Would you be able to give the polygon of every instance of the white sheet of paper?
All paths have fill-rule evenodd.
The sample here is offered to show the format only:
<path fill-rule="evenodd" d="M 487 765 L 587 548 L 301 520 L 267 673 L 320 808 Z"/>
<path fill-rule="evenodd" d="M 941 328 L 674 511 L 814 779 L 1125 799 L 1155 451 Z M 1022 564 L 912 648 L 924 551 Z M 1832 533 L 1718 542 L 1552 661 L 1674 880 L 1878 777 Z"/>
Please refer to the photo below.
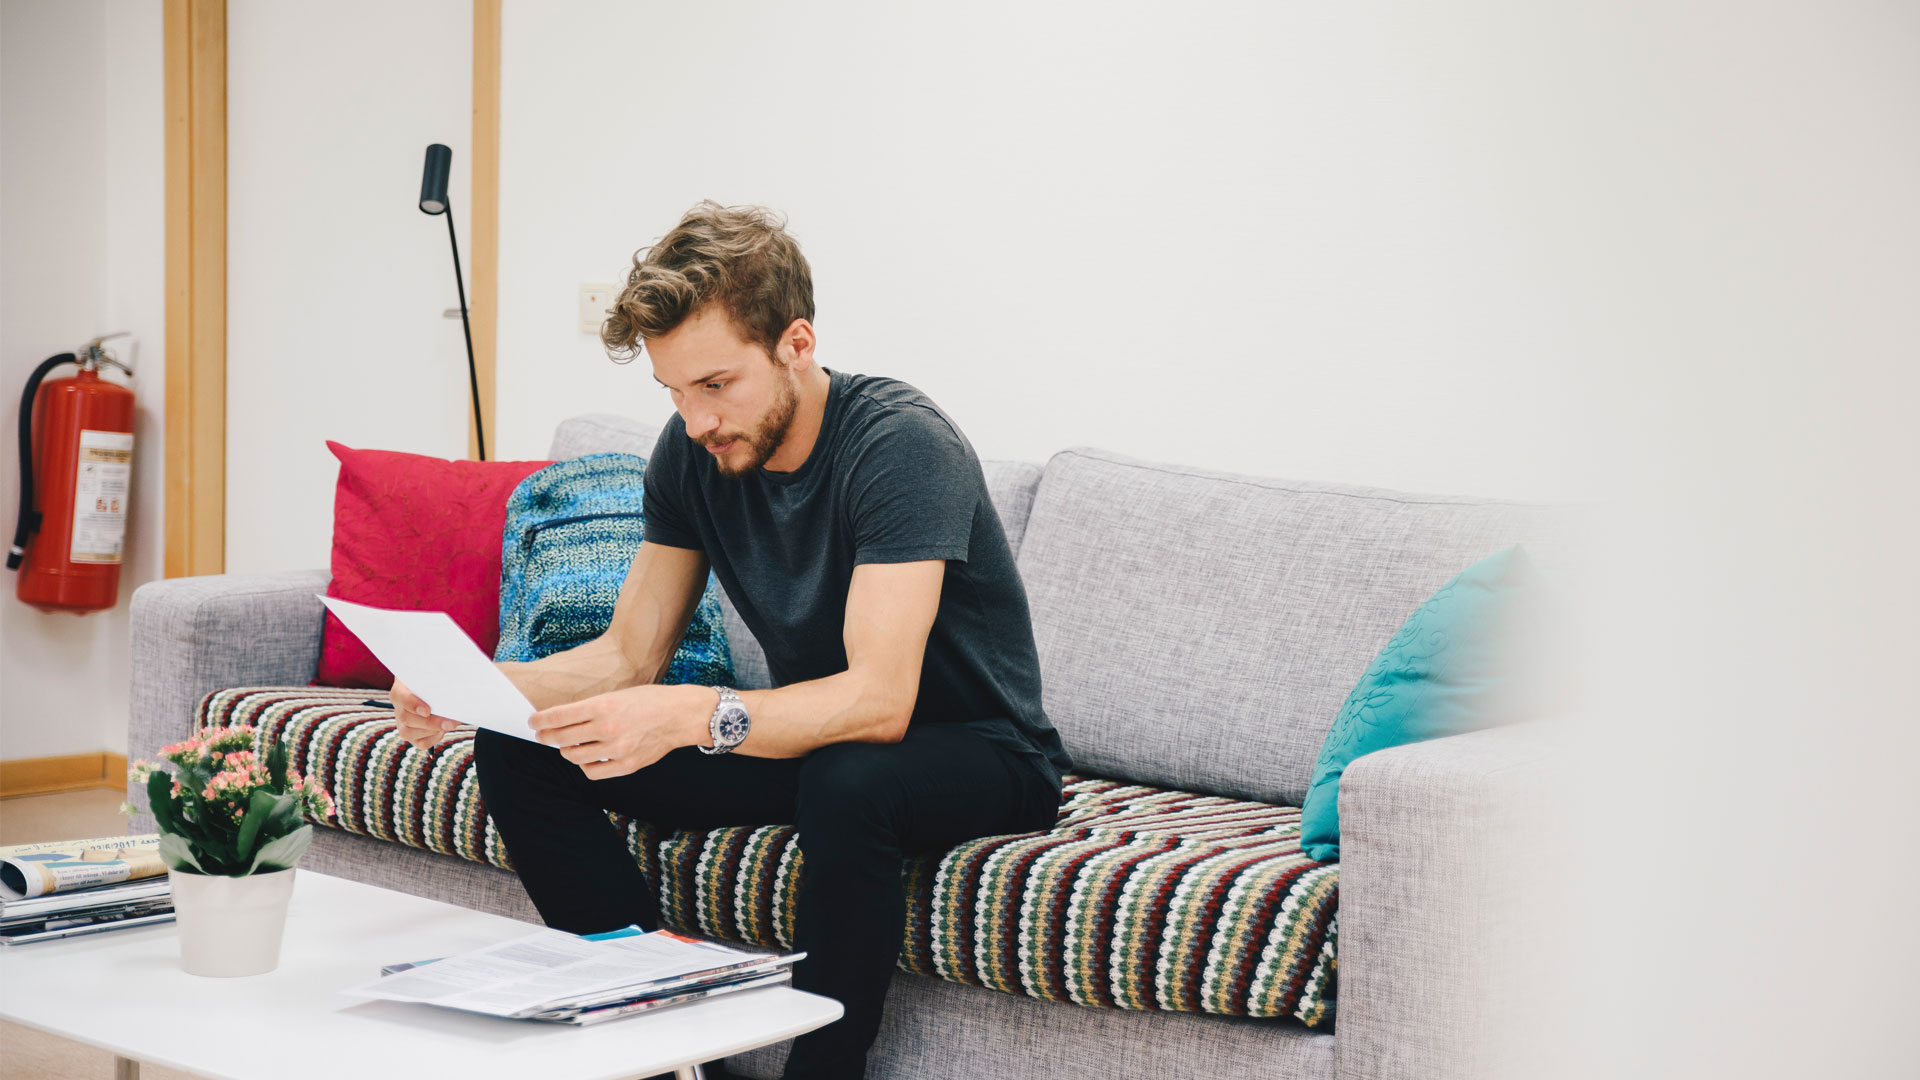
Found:
<path fill-rule="evenodd" d="M 440 716 L 537 742 L 527 720 L 537 710 L 448 614 L 443 612 L 381 609 L 325 596 L 318 597 L 367 647 L 375 657 Z"/>

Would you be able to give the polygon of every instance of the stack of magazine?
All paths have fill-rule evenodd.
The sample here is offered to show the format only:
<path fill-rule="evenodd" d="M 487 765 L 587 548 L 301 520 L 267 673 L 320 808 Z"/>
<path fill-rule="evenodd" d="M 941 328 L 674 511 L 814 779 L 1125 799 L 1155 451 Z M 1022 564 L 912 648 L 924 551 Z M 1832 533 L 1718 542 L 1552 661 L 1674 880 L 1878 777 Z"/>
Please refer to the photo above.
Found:
<path fill-rule="evenodd" d="M 158 850 L 158 834 L 149 834 L 5 846 L 0 846 L 0 944 L 15 945 L 169 921 L 174 918 L 169 881 Z"/>
<path fill-rule="evenodd" d="M 664 931 L 644 932 L 634 927 L 586 937 L 549 929 L 450 957 L 384 966 L 381 978 L 343 991 L 354 996 L 433 1005 L 499 1017 L 588 1025 L 705 998 L 789 981 L 792 964 L 806 955 L 741 950 Z"/>

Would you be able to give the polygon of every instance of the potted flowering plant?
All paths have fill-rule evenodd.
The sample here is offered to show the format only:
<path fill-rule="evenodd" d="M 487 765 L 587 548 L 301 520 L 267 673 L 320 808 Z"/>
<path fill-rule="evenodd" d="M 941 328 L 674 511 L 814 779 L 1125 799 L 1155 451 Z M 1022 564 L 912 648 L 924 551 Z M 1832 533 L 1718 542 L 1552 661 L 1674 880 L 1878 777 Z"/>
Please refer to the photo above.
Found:
<path fill-rule="evenodd" d="M 295 866 L 312 841 L 312 827 L 304 818 L 331 816 L 336 810 L 331 796 L 315 782 L 288 768 L 289 754 L 284 740 L 273 744 L 262 761 L 256 750 L 256 730 L 249 726 L 206 728 L 185 741 L 161 748 L 159 761 L 138 761 L 130 769 L 130 779 L 144 786 L 160 834 L 159 849 L 168 871 L 181 942 L 183 969 L 193 974 L 221 976 L 260 974 L 276 967 Z"/>

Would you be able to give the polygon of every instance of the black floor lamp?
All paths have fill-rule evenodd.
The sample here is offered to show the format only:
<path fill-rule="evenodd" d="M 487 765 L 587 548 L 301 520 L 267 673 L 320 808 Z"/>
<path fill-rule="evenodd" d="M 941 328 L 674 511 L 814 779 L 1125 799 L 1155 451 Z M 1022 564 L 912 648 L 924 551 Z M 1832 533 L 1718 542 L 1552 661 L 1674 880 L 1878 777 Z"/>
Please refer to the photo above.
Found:
<path fill-rule="evenodd" d="M 478 460 L 487 461 L 476 365 L 474 358 L 467 304 L 459 261 L 457 240 L 447 191 L 451 160 L 451 148 L 438 143 L 427 146 L 419 205 L 421 211 L 430 215 L 444 215 L 447 222 L 468 358 Z"/>

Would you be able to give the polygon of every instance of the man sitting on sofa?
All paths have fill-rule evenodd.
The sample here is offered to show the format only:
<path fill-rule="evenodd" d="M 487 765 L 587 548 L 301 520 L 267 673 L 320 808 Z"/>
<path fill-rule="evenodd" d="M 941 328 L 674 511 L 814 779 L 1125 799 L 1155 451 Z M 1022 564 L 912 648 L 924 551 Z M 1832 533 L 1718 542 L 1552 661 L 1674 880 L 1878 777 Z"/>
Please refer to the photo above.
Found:
<path fill-rule="evenodd" d="M 645 351 L 677 406 L 646 465 L 644 542 L 633 559 L 608 630 L 591 643 L 529 663 L 501 666 L 534 705 L 539 744 L 482 730 L 474 742 L 480 790 L 528 894 L 549 926 L 580 933 L 658 923 L 657 901 L 605 809 L 673 828 L 795 822 L 805 861 L 796 914 L 797 987 L 841 1000 L 844 1018 L 795 1040 L 785 1077 L 862 1077 L 904 931 L 903 856 L 984 836 L 1039 831 L 1054 825 L 1070 760 L 1041 707 L 1041 680 L 1026 594 L 974 449 L 944 412 L 910 384 L 817 366 L 810 269 L 792 237 L 763 210 L 702 203 L 636 262 L 602 334 L 615 357 Z M 710 567 L 765 652 L 776 689 L 739 691 L 695 685 L 658 685 L 701 599 Z M 430 748 L 454 725 L 397 683 L 392 694 L 406 741 Z"/>

